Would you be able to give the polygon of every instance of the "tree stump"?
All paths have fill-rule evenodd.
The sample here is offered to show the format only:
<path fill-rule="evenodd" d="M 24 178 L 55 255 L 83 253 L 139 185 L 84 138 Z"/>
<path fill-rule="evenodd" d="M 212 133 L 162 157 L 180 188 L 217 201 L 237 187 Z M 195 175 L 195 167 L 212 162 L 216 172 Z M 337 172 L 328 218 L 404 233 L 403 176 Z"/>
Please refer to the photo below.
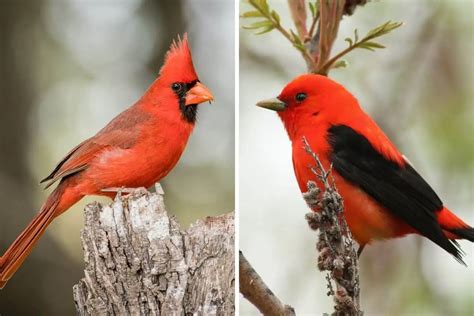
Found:
<path fill-rule="evenodd" d="M 109 205 L 104 206 L 98 203 L 89 204 L 85 209 L 85 226 L 81 233 L 85 264 L 85 277 L 72 288 L 76 308 L 78 315 L 234 315 L 234 213 L 229 213 L 224 215 L 198 220 L 183 232 L 174 217 L 167 214 L 162 194 L 150 193 L 143 189 L 136 189 L 125 197 L 119 193 L 114 201 Z"/>

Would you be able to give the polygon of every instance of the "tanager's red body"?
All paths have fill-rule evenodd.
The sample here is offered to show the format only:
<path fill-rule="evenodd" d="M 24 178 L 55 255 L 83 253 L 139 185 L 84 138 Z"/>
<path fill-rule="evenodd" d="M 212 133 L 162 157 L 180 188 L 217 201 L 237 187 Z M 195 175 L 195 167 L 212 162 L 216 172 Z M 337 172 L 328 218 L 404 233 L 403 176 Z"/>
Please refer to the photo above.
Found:
<path fill-rule="evenodd" d="M 171 46 L 159 76 L 138 102 L 120 114 L 94 136 L 86 140 L 71 150 L 43 182 L 49 182 L 48 186 L 59 180 L 59 184 L 43 205 L 39 213 L 14 242 L 0 259 L 0 289 L 4 286 L 21 264 L 51 221 L 69 208 L 86 195 L 101 195 L 114 196 L 107 188 L 128 187 L 126 188 L 148 187 L 166 176 L 175 166 L 184 150 L 195 123 L 197 108 L 197 104 L 212 100 L 212 95 L 206 87 L 200 83 L 193 66 L 191 55 L 186 37 Z"/>
<path fill-rule="evenodd" d="M 301 191 L 306 193 L 308 181 L 314 180 L 315 176 L 308 166 L 315 165 L 313 160 L 303 147 L 302 139 L 305 137 L 313 151 L 317 153 L 324 167 L 329 170 L 331 164 L 336 186 L 344 201 L 344 213 L 349 227 L 354 237 L 362 248 L 371 241 L 399 237 L 412 233 L 416 233 L 425 236 L 453 255 L 458 260 L 462 262 L 460 249 L 454 239 L 466 239 L 474 242 L 474 230 L 445 207 L 435 192 L 415 170 L 378 126 L 361 108 L 357 100 L 342 86 L 326 77 L 317 75 L 302 75 L 288 84 L 277 98 L 260 102 L 256 105 L 277 111 L 287 131 L 292 144 L 292 155 L 295 174 Z"/>

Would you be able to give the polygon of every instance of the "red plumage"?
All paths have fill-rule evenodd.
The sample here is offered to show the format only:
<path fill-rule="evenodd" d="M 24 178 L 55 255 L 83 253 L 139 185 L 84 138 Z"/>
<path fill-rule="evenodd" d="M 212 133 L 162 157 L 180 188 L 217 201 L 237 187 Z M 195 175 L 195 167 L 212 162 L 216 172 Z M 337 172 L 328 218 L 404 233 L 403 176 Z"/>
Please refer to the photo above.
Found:
<path fill-rule="evenodd" d="M 474 242 L 474 230 L 446 208 L 433 190 L 413 168 L 379 127 L 361 108 L 356 99 L 341 85 L 324 76 L 314 75 L 302 75 L 288 84 L 277 98 L 260 102 L 256 105 L 277 111 L 287 131 L 292 144 L 293 165 L 297 181 L 302 192 L 307 191 L 307 182 L 315 178 L 308 166 L 315 163 L 302 146 L 302 138 L 306 138 L 313 151 L 317 153 L 323 165 L 327 170 L 332 165 L 336 186 L 344 201 L 345 218 L 354 237 L 362 247 L 374 240 L 399 237 L 411 233 L 417 233 L 430 239 L 461 261 L 461 253 L 456 243 L 450 240 L 463 238 Z"/>
<path fill-rule="evenodd" d="M 173 169 L 183 152 L 194 126 L 197 104 L 212 100 L 213 96 L 207 88 L 200 83 L 194 69 L 186 35 L 182 40 L 172 44 L 158 78 L 153 83 L 140 100 L 119 115 L 94 136 L 84 141 L 67 154 L 49 176 L 41 182 L 49 182 L 47 186 L 59 180 L 58 186 L 50 195 L 38 214 L 8 249 L 0 259 L 0 289 L 9 280 L 30 252 L 35 244 L 52 220 L 68 209 L 86 195 L 112 195 L 102 190 L 109 188 L 124 187 L 130 188 L 150 186 L 164 177 Z"/>

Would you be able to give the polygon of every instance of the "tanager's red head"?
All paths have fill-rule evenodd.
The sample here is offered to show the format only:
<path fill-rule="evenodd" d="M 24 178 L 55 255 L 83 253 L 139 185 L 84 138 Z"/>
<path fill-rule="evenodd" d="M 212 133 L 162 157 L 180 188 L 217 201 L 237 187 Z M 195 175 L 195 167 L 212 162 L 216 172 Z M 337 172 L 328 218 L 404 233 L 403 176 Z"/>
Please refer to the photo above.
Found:
<path fill-rule="evenodd" d="M 160 111 L 168 110 L 175 111 L 178 109 L 182 112 L 183 118 L 190 123 L 194 123 L 198 104 L 208 101 L 212 101 L 214 97 L 208 88 L 200 82 L 193 65 L 191 52 L 189 47 L 186 33 L 183 38 L 173 42 L 169 50 L 166 55 L 165 61 L 160 71 L 159 77 L 155 81 L 144 96 L 146 100 L 160 107 Z"/>
<path fill-rule="evenodd" d="M 355 107 L 359 106 L 357 101 L 343 86 L 324 76 L 312 74 L 304 74 L 296 78 L 284 87 L 278 97 L 258 102 L 258 106 L 276 111 L 282 120 L 291 138 L 297 128 L 299 127 L 311 125 L 317 118 L 320 122 L 323 117 L 326 123 L 337 119 L 348 113 Z"/>

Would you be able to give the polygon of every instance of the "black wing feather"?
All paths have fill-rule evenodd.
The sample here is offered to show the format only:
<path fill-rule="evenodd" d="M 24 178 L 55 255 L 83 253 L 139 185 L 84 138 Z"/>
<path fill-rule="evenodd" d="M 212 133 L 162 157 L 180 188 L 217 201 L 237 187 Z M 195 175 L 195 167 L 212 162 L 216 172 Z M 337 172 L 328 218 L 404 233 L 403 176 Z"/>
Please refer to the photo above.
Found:
<path fill-rule="evenodd" d="M 461 252 L 458 246 L 446 237 L 437 221 L 436 213 L 443 208 L 442 202 L 435 192 L 423 178 L 408 163 L 404 166 L 399 166 L 396 162 L 388 160 L 374 148 L 367 138 L 345 125 L 336 125 L 328 128 L 328 139 L 332 150 L 330 155 L 333 167 L 342 177 L 359 187 L 376 201 L 415 229 L 451 254 L 459 261 L 464 263 L 461 258 Z"/>

